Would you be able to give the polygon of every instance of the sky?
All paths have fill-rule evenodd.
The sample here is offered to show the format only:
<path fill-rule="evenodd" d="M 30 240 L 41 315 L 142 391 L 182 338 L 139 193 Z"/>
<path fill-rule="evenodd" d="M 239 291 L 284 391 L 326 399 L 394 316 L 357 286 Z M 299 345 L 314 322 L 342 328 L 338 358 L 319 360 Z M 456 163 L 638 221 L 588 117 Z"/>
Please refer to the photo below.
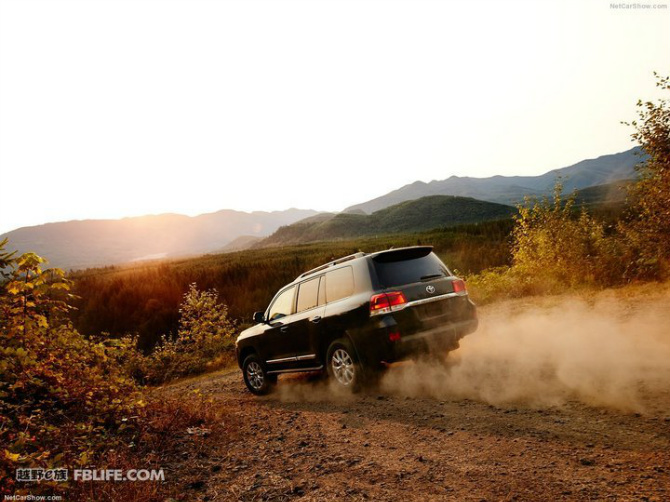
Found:
<path fill-rule="evenodd" d="M 459 176 L 531 175 L 634 147 L 623 121 L 634 119 L 637 99 L 658 99 L 653 73 L 670 74 L 670 7 L 667 0 L 636 3 L 649 8 L 615 8 L 609 0 L 462 1 L 324 0 L 288 1 L 0 0 L 0 233 L 24 226 L 75 219 L 112 218 L 170 212 L 195 215 L 227 208 L 246 211 L 303 208 L 334 211 L 377 197 L 408 183 Z"/>

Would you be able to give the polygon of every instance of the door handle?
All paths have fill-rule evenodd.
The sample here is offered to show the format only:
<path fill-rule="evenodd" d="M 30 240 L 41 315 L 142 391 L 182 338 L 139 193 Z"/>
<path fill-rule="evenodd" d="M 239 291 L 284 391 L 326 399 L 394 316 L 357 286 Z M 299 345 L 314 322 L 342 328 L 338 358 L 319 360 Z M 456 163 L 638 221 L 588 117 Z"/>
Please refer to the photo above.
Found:
<path fill-rule="evenodd" d="M 318 323 L 322 319 L 321 316 L 315 316 L 310 319 L 310 321 L 313 323 Z"/>
<path fill-rule="evenodd" d="M 282 326 L 280 329 L 281 332 L 284 333 L 288 331 L 288 326 Z"/>

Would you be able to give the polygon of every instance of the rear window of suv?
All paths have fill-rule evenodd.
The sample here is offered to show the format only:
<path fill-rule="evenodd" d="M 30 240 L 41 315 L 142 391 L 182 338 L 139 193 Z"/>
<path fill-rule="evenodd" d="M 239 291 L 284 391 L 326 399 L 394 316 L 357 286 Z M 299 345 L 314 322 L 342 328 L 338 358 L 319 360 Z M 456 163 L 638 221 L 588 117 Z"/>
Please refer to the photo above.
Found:
<path fill-rule="evenodd" d="M 418 257 L 397 257 L 401 259 L 396 259 L 389 253 L 390 256 L 381 255 L 373 259 L 373 261 L 381 287 L 388 288 L 443 277 L 447 277 L 452 274 L 433 252 L 426 255 Z"/>

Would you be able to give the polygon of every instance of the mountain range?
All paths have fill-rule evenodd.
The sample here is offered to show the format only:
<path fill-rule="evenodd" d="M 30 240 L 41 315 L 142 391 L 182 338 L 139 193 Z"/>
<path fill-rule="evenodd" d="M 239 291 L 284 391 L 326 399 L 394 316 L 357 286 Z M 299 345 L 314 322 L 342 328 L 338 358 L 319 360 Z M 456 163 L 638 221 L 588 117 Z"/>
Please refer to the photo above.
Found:
<path fill-rule="evenodd" d="M 32 251 L 49 259 L 50 266 L 65 268 L 83 268 L 136 261 L 219 252 L 223 252 L 225 247 L 241 236 L 260 237 L 268 236 L 280 227 L 317 214 L 314 210 L 289 209 L 284 211 L 264 212 L 247 212 L 224 210 L 192 217 L 178 214 L 166 214 L 109 220 L 89 220 L 62 222 L 20 228 L 0 236 L 0 241 L 8 237 L 10 248 L 21 252 Z"/>
<path fill-rule="evenodd" d="M 296 209 L 270 212 L 246 212 L 225 210 L 193 217 L 177 214 L 167 214 L 110 220 L 87 220 L 52 223 L 22 228 L 0 235 L 0 239 L 9 238 L 11 248 L 21 252 L 32 251 L 49 258 L 51 265 L 63 268 L 83 268 L 145 260 L 241 250 L 250 247 L 381 233 L 416 231 L 462 223 L 470 223 L 509 216 L 514 210 L 509 205 L 521 201 L 525 195 L 541 196 L 549 193 L 558 178 L 562 179 L 566 191 L 577 189 L 588 196 L 591 203 L 622 196 L 616 182 L 636 178 L 635 166 L 644 160 L 638 147 L 624 152 L 586 160 L 565 168 L 553 170 L 539 176 L 495 176 L 487 178 L 455 177 L 427 183 L 420 181 L 407 185 L 382 196 L 347 208 L 338 214 Z"/>
<path fill-rule="evenodd" d="M 644 160 L 640 147 L 623 152 L 582 161 L 578 163 L 564 168 L 552 170 L 540 176 L 496 176 L 480 178 L 452 176 L 446 179 L 427 183 L 419 181 L 404 186 L 380 197 L 346 208 L 343 212 L 363 212 L 369 214 L 392 205 L 430 195 L 454 195 L 505 204 L 515 204 L 522 201 L 525 196 L 541 196 L 550 193 L 559 177 L 562 181 L 566 192 L 611 183 L 615 181 L 631 179 L 636 177 L 635 166 Z"/>

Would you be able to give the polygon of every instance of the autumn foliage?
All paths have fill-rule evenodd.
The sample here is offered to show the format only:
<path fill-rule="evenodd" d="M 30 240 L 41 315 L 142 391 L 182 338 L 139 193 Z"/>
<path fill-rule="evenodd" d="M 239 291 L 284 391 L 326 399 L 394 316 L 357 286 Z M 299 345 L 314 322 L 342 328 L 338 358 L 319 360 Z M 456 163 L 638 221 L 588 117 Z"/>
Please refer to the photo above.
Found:
<path fill-rule="evenodd" d="M 180 329 L 176 339 L 167 339 L 150 357 L 140 353 L 130 338 L 112 339 L 104 336 L 84 337 L 69 322 L 71 282 L 60 269 L 44 269 L 45 260 L 31 252 L 20 256 L 4 251 L 5 242 L 0 242 L 0 269 L 4 270 L 0 288 L 0 480 L 0 495 L 28 489 L 31 494 L 68 492 L 78 499 L 109 499 L 164 500 L 174 487 L 176 480 L 165 485 L 125 483 L 121 485 L 52 481 L 17 486 L 14 474 L 21 467 L 41 468 L 139 468 L 161 467 L 161 461 L 190 426 L 200 426 L 216 419 L 214 410 L 197 395 L 171 401 L 155 400 L 137 384 L 133 371 L 143 371 L 142 378 L 160 381 L 209 369 L 231 353 L 234 324 L 227 318 L 227 308 L 219 303 L 215 291 L 200 292 L 193 284 L 185 295 L 180 314 Z"/>
<path fill-rule="evenodd" d="M 626 219 L 620 223 L 619 229 L 629 245 L 629 254 L 627 268 L 629 274 L 650 277 L 667 277 L 670 273 L 670 95 L 670 77 L 663 77 L 656 75 L 657 87 L 665 93 L 666 97 L 656 102 L 649 101 L 637 103 L 639 119 L 629 124 L 635 128 L 632 138 L 641 144 L 649 159 L 639 167 L 640 180 L 631 186 L 629 196 L 630 208 Z"/>
<path fill-rule="evenodd" d="M 70 282 L 60 269 L 43 269 L 44 260 L 31 252 L 17 257 L 4 251 L 4 241 L 0 246 L 0 263 L 4 269 L 4 279 L 0 292 L 0 444 L 0 469 L 2 478 L 13 479 L 15 469 L 23 465 L 34 467 L 56 467 L 66 465 L 86 465 L 89 460 L 113 444 L 124 427 L 123 417 L 135 415 L 137 389 L 133 381 L 118 368 L 116 349 L 84 338 L 72 326 L 67 317 Z"/>

